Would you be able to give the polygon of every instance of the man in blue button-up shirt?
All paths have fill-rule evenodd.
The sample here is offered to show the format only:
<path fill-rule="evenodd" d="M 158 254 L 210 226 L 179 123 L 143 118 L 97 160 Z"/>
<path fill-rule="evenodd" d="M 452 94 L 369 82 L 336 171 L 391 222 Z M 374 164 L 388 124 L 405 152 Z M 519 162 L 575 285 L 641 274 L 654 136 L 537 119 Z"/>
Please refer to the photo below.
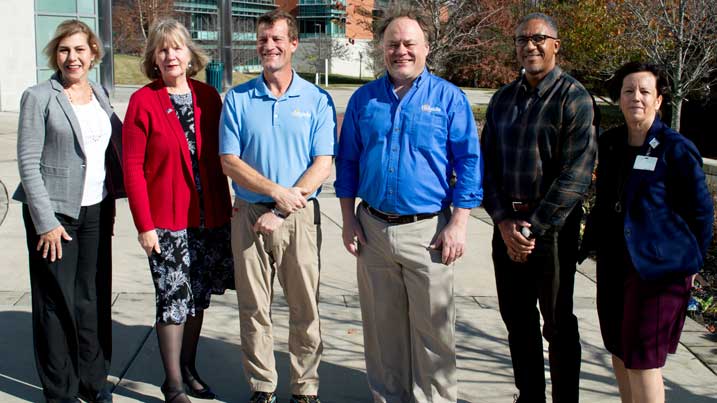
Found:
<path fill-rule="evenodd" d="M 453 262 L 463 255 L 469 211 L 481 203 L 481 163 L 477 133 L 469 102 L 457 87 L 429 73 L 424 66 L 428 51 L 427 26 L 418 12 L 396 10 L 386 17 L 379 30 L 388 74 L 360 88 L 350 99 L 344 119 L 337 157 L 336 193 L 341 200 L 343 220 L 343 239 L 346 249 L 358 258 L 358 279 L 364 329 L 365 355 L 369 384 L 375 402 L 457 402 L 455 339 L 455 315 L 453 295 Z M 362 202 L 355 214 L 355 197 L 360 197 Z"/>

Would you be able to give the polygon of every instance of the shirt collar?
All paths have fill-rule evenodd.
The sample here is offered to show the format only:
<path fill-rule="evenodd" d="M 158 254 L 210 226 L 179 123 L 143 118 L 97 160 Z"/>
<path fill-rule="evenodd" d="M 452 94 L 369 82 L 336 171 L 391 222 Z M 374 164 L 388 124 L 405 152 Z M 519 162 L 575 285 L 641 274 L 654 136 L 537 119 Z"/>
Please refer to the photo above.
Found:
<path fill-rule="evenodd" d="M 430 74 L 425 66 L 424 69 L 420 75 L 412 82 L 411 87 L 419 88 L 423 83 L 427 81 Z M 394 88 L 394 86 L 390 79 L 388 71 L 381 77 L 384 81 L 385 88 L 392 94 L 397 98 Z"/>
<path fill-rule="evenodd" d="M 307 82 L 298 75 L 294 69 L 292 69 L 292 80 L 289 87 L 282 97 L 295 97 L 300 95 Z M 263 73 L 260 73 L 254 80 L 254 97 L 267 97 L 276 99 L 276 97 L 268 88 L 263 79 Z"/>
<path fill-rule="evenodd" d="M 547 90 L 551 88 L 556 81 L 562 76 L 563 71 L 560 67 L 556 65 L 537 85 L 534 90 L 538 95 L 542 97 Z M 529 92 L 531 91 L 531 87 L 524 75 L 523 75 L 520 82 L 521 86 L 525 91 Z"/>

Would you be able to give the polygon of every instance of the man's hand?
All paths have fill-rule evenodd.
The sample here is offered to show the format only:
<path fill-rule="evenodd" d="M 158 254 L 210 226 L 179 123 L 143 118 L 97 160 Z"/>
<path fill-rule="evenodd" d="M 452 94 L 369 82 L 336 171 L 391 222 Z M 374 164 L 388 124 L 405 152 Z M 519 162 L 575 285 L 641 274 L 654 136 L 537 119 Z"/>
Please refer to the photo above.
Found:
<path fill-rule="evenodd" d="M 285 187 L 277 185 L 271 196 L 276 203 L 276 208 L 285 213 L 289 214 L 297 211 L 307 206 L 307 200 L 304 194 L 308 191 L 300 187 L 285 188 Z"/>
<path fill-rule="evenodd" d="M 350 215 L 352 216 L 343 220 L 342 235 L 343 242 L 345 247 L 348 252 L 357 257 L 358 255 L 359 244 L 366 244 L 365 235 L 364 237 L 363 231 L 354 213 Z"/>
<path fill-rule="evenodd" d="M 143 232 L 138 235 L 138 240 L 143 250 L 144 250 L 148 257 L 151 256 L 153 250 L 154 251 L 159 254 L 161 252 L 157 235 L 156 230 L 152 230 Z"/>
<path fill-rule="evenodd" d="M 465 245 L 467 233 L 467 223 L 470 209 L 458 208 L 454 208 L 451 218 L 448 224 L 443 228 L 429 248 L 442 251 L 442 263 L 446 265 L 450 265 L 463 256 L 465 249 Z"/>
<path fill-rule="evenodd" d="M 42 258 L 48 258 L 48 252 L 50 262 L 53 262 L 62 258 L 62 240 L 71 241 L 72 239 L 61 224 L 60 226 L 53 229 L 40 235 L 40 238 L 36 248 L 37 252 L 42 250 Z"/>
<path fill-rule="evenodd" d="M 529 240 L 524 237 L 520 232 L 521 226 L 529 227 L 532 225 L 524 220 L 506 219 L 497 224 L 506 247 L 509 258 L 515 262 L 522 263 L 526 262 L 529 254 L 531 253 L 535 246 L 535 239 Z"/>
<path fill-rule="evenodd" d="M 271 211 L 269 211 L 260 216 L 257 221 L 253 226 L 253 230 L 257 232 L 261 233 L 265 235 L 270 235 L 283 224 L 285 220 L 275 214 Z"/>

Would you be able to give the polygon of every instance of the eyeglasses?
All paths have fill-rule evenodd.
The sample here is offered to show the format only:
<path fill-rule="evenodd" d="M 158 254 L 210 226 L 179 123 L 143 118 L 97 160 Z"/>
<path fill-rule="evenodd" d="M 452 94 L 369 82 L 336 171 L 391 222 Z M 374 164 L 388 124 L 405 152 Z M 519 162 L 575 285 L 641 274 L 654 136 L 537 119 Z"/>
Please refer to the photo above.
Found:
<path fill-rule="evenodd" d="M 547 35 L 541 34 L 534 34 L 536 35 L 524 36 L 522 35 L 514 37 L 513 39 L 516 46 L 523 47 L 527 45 L 530 40 L 534 45 L 539 46 L 544 44 L 547 39 L 552 39 L 557 40 L 558 38 Z"/>

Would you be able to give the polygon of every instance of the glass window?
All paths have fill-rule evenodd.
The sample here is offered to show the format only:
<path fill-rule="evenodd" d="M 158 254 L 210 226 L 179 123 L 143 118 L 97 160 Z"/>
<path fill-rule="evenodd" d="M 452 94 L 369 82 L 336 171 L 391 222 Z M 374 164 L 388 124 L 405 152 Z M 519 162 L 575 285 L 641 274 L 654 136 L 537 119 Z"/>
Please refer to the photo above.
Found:
<path fill-rule="evenodd" d="M 96 35 L 99 35 L 96 24 L 96 19 L 92 17 L 80 17 L 79 20 L 83 22 L 89 26 Z"/>
<path fill-rule="evenodd" d="M 37 12 L 64 13 L 77 13 L 77 5 L 76 0 L 36 0 L 36 8 Z"/>
<path fill-rule="evenodd" d="M 78 13 L 84 15 L 95 15 L 95 0 L 78 0 Z"/>
<path fill-rule="evenodd" d="M 69 17 L 57 16 L 37 16 L 36 35 L 36 42 L 37 56 L 36 58 L 38 69 L 47 68 L 47 59 L 43 51 L 48 42 L 51 40 L 57 27 L 60 23 Z"/>
<path fill-rule="evenodd" d="M 36 7 L 35 44 L 36 48 L 37 80 L 41 82 L 47 79 L 55 72 L 46 65 L 48 61 L 43 51 L 48 42 L 52 39 L 57 26 L 63 21 L 70 19 L 78 19 L 87 24 L 97 34 L 97 20 L 96 11 L 97 0 L 35 0 Z M 99 68 L 94 68 L 89 73 L 89 79 L 98 82 L 99 78 Z"/>

